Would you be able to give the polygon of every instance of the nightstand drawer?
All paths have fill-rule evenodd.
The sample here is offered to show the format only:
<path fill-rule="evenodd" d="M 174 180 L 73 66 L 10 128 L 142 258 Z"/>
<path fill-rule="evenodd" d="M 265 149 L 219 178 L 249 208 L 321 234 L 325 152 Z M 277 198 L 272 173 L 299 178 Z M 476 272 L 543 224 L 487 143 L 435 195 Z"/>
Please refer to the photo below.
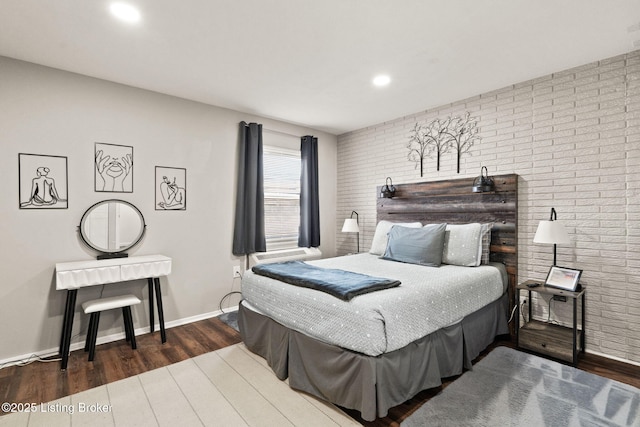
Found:
<path fill-rule="evenodd" d="M 533 320 L 524 325 L 519 331 L 518 338 L 518 346 L 559 359 L 573 362 L 574 355 L 572 346 L 573 340 L 573 329 L 566 327 Z M 582 331 L 578 329 L 576 340 L 579 344 Z"/>

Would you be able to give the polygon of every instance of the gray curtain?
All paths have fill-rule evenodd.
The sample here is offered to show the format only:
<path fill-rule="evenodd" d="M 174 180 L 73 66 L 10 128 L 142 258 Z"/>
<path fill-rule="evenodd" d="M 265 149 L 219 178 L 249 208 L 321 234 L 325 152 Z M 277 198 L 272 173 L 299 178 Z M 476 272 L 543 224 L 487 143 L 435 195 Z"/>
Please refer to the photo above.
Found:
<path fill-rule="evenodd" d="M 246 124 L 243 120 L 240 124 L 239 135 L 239 155 L 236 202 L 233 244 L 233 254 L 237 256 L 266 251 L 264 215 L 263 164 L 263 154 L 262 125 L 255 123 Z"/>
<path fill-rule="evenodd" d="M 318 247 L 320 243 L 319 193 L 318 192 L 318 138 L 311 136 L 303 136 L 301 139 L 301 158 L 302 162 L 301 175 L 300 210 L 300 226 L 298 244 L 299 247 Z"/>

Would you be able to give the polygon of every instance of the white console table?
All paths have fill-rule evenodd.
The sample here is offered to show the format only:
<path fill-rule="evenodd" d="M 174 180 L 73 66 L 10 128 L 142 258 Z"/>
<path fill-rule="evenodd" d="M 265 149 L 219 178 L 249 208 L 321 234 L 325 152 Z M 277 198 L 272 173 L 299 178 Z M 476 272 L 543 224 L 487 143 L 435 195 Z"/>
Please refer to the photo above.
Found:
<path fill-rule="evenodd" d="M 150 329 L 154 332 L 154 310 L 153 303 L 155 291 L 162 343 L 166 342 L 166 337 L 162 304 L 162 298 L 159 278 L 171 274 L 171 258 L 161 255 L 149 255 L 132 257 L 56 263 L 56 290 L 67 290 L 67 295 L 60 343 L 61 369 L 65 371 L 67 367 L 76 301 L 77 292 L 80 288 L 146 278 L 148 280 L 149 294 Z"/>

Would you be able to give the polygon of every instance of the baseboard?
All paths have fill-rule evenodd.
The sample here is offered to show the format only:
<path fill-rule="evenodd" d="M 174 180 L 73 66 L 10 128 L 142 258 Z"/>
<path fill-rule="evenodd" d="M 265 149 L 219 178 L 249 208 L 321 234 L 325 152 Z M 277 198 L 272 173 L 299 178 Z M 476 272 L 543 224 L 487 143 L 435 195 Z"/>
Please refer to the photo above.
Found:
<path fill-rule="evenodd" d="M 636 366 L 640 366 L 639 362 L 632 361 L 618 357 L 598 352 L 593 351 L 589 351 L 587 348 L 586 353 L 609 359 Z"/>
<path fill-rule="evenodd" d="M 58 356 L 59 348 L 57 347 L 36 352 L 20 355 L 6 359 L 0 361 L 0 369 L 18 364 L 29 360 L 49 358 Z M 198 315 L 170 321 L 165 323 L 165 328 L 168 329 L 211 318 L 216 317 L 223 313 L 222 309 L 206 313 Z M 122 332 L 97 337 L 96 345 L 121 340 L 125 338 L 125 334 L 123 330 Z M 83 349 L 85 344 L 85 338 L 81 340 L 70 344 L 70 351 Z M 146 326 L 141 328 L 136 328 L 134 332 L 136 336 L 150 333 L 150 327 Z M 226 307 L 224 312 L 237 310 L 239 306 Z M 155 331 L 159 331 L 159 324 L 155 323 Z"/>

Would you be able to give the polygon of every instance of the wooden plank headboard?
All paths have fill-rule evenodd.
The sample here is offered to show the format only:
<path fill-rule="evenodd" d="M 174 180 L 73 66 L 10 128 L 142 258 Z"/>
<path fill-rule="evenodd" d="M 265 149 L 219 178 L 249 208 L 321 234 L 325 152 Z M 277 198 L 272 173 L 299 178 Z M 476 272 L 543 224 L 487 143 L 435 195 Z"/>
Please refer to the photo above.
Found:
<path fill-rule="evenodd" d="M 491 176 L 495 183 L 495 191 L 487 193 L 472 193 L 472 188 L 475 178 L 465 178 L 427 182 L 395 185 L 396 191 L 393 199 L 379 198 L 381 187 L 377 187 L 377 221 L 386 220 L 396 222 L 420 221 L 424 224 L 445 222 L 455 224 L 479 222 L 479 223 L 494 222 L 491 237 L 490 260 L 505 264 L 509 277 L 509 290 L 511 305 L 518 277 L 517 226 L 518 174 L 509 174 L 505 175 Z"/>

